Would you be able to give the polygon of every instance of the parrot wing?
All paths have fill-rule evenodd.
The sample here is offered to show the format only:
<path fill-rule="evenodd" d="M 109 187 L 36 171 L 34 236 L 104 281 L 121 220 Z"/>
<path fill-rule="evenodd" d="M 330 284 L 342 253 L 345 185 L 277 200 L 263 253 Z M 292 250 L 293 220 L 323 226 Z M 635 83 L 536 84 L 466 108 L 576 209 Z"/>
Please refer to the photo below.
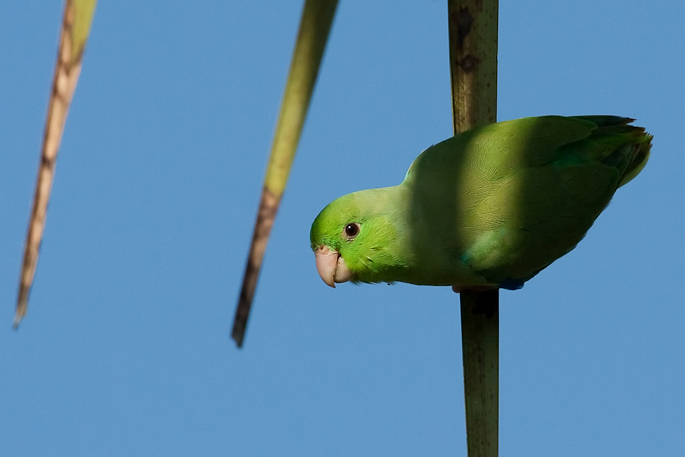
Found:
<path fill-rule="evenodd" d="M 491 124 L 453 137 L 426 150 L 412 164 L 402 185 L 409 188 L 411 217 L 415 228 L 411 241 L 424 268 L 443 271 L 468 267 L 475 277 L 482 277 L 492 284 L 508 288 L 517 288 L 548 265 L 575 247 L 610 200 L 618 186 L 627 183 L 644 167 L 648 157 L 651 137 L 640 128 L 628 125 L 631 119 L 612 116 L 589 116 L 573 117 L 545 116 Z"/>

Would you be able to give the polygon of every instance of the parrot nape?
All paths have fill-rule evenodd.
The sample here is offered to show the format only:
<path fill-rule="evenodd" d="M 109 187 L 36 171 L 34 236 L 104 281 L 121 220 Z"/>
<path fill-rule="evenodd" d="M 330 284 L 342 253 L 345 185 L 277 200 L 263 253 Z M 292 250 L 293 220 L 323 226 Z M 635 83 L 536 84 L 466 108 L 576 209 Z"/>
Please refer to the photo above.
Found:
<path fill-rule="evenodd" d="M 456 292 L 468 289 L 481 290 L 491 288 L 519 289 L 528 280 L 575 247 L 610 201 L 616 190 L 636 176 L 648 161 L 652 137 L 642 128 L 629 125 L 634 119 L 614 116 L 544 116 L 518 119 L 474 128 L 435 145 L 422 152 L 409 168 L 402 183 L 397 186 L 359 191 L 338 198 L 323 209 L 312 225 L 310 238 L 320 276 L 329 286 L 348 281 L 356 283 L 403 282 L 421 285 L 452 286 Z"/>

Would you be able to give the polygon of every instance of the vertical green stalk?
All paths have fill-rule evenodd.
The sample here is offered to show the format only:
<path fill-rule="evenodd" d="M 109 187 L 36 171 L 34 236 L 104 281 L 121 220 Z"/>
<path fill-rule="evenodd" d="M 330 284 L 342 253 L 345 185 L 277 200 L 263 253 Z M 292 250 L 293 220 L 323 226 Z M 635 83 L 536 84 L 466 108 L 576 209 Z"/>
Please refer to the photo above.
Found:
<path fill-rule="evenodd" d="M 499 330 L 499 292 L 497 288 L 487 291 L 464 291 L 460 293 L 461 304 L 462 346 L 464 373 L 464 388 L 468 453 L 468 457 L 496 457 L 498 453 L 498 400 Z"/>
<path fill-rule="evenodd" d="M 455 135 L 476 126 L 496 122 L 497 98 L 497 58 L 498 0 L 448 0 L 449 41 L 453 110 L 453 123 Z M 460 295 L 461 307 L 465 405 L 468 453 L 468 457 L 494 457 L 498 456 L 499 338 L 499 298 L 498 289 L 484 291 L 462 291 Z"/>
<path fill-rule="evenodd" d="M 497 122 L 497 44 L 498 22 L 498 0 L 448 0 L 449 42 L 454 132 L 459 133 L 480 125 Z"/>
<path fill-rule="evenodd" d="M 232 336 L 238 347 L 242 345 L 257 282 L 268 240 L 295 155 L 331 27 L 337 5 L 337 0 L 306 0 L 303 11 L 298 35 L 288 76 L 270 155 L 253 235 L 233 326 Z"/>

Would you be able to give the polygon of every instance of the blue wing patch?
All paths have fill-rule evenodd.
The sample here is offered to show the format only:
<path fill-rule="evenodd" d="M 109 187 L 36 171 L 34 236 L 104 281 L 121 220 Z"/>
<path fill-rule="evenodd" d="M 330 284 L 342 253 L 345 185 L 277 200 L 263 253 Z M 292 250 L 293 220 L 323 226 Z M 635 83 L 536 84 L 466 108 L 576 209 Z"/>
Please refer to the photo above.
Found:
<path fill-rule="evenodd" d="M 524 280 L 509 278 L 504 279 L 499 285 L 499 287 L 504 289 L 511 290 L 518 290 L 522 288 L 524 286 L 525 280 Z"/>

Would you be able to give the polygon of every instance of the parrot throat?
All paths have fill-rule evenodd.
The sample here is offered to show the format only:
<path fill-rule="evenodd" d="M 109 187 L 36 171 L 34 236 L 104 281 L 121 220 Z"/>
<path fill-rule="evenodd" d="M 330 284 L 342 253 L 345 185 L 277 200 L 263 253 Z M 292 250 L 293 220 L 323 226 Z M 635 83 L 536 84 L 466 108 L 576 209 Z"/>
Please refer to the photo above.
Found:
<path fill-rule="evenodd" d="M 397 188 L 384 188 L 383 204 L 372 208 L 361 208 L 360 213 L 365 215 L 359 218 L 361 225 L 361 232 L 358 238 L 350 242 L 341 241 L 340 252 L 345 261 L 347 266 L 353 274 L 352 282 L 372 283 L 385 282 L 391 283 L 405 277 L 410 267 L 411 261 L 411 242 L 407 228 L 406 213 L 397 203 L 401 203 L 401 198 L 397 198 L 401 191 Z"/>

